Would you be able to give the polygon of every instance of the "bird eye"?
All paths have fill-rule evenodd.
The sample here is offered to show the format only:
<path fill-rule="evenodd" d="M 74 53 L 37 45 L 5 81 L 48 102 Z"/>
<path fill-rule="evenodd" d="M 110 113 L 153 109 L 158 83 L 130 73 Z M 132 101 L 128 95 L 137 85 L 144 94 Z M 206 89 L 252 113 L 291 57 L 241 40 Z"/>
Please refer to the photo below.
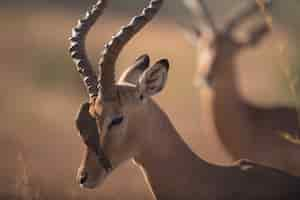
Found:
<path fill-rule="evenodd" d="M 111 128 L 114 126 L 120 125 L 123 121 L 124 119 L 124 117 L 122 116 L 118 117 L 117 117 L 112 120 L 108 128 L 110 129 Z"/>

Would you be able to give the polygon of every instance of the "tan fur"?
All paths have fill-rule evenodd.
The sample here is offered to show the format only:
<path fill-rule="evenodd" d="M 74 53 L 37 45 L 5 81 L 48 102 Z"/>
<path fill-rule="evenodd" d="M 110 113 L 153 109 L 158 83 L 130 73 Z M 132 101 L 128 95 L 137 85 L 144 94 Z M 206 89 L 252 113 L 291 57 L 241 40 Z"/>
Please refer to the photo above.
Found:
<path fill-rule="evenodd" d="M 133 69 L 127 70 L 118 84 L 115 84 L 114 75 L 114 63 L 121 49 L 117 52 L 107 51 L 116 44 L 122 41 L 115 37 L 106 50 L 102 63 L 106 70 L 101 71 L 101 87 L 98 97 L 89 104 L 83 104 L 76 121 L 77 127 L 87 148 L 77 175 L 78 182 L 85 188 L 94 188 L 100 185 L 111 172 L 125 162 L 133 159 L 143 170 L 150 185 L 155 198 L 159 200 L 199 200 L 226 200 L 230 199 L 241 200 L 265 200 L 269 199 L 276 200 L 288 199 L 295 200 L 300 198 L 299 186 L 300 180 L 275 169 L 268 168 L 252 162 L 244 160 L 230 166 L 219 166 L 211 164 L 195 155 L 182 139 L 170 121 L 168 117 L 151 98 L 164 88 L 168 76 L 169 64 L 168 60 L 163 59 L 150 66 L 148 56 L 141 58 L 143 62 L 138 62 Z M 127 28 L 123 28 L 120 35 L 129 39 L 152 17 L 156 14 L 162 4 L 160 0 L 152 0 L 148 6 L 139 17 L 134 18 Z M 100 1 L 96 4 L 101 7 L 104 1 Z M 106 65 L 104 60 L 113 62 Z M 130 83 L 123 81 L 130 79 Z M 106 60 L 112 56 L 112 60 Z M 90 94 L 94 96 L 94 90 Z M 126 44 L 126 40 L 121 46 Z M 70 48 L 73 50 L 77 46 Z M 87 78 L 91 75 L 87 74 Z M 89 86 L 89 82 L 85 85 Z"/>
<path fill-rule="evenodd" d="M 281 104 L 272 105 L 267 107 L 251 104 L 241 93 L 240 77 L 241 73 L 238 74 L 237 57 L 250 47 L 255 52 L 256 44 L 262 41 L 267 32 L 256 32 L 260 34 L 251 35 L 249 32 L 248 40 L 240 42 L 232 35 L 220 34 L 213 37 L 205 32 L 201 33 L 193 43 L 197 43 L 198 61 L 196 80 L 200 96 L 200 119 L 199 124 L 202 124 L 203 132 L 213 138 L 217 138 L 213 141 L 216 146 L 222 146 L 234 159 L 247 158 L 264 164 L 270 166 L 284 170 L 295 175 L 300 175 L 300 160 L 297 155 L 300 153 L 300 147 L 289 142 L 280 137 L 281 133 L 299 134 L 299 124 L 296 109 L 286 107 Z M 257 26 L 259 30 L 263 30 L 264 24 Z M 216 162 L 220 161 L 216 159 L 210 159 Z M 256 39 L 256 43 L 251 42 Z"/>
<path fill-rule="evenodd" d="M 104 120 L 98 122 L 102 137 L 101 142 L 104 151 L 113 164 L 114 170 L 127 160 L 134 159 L 135 163 L 144 171 L 145 177 L 155 198 L 159 200 L 184 200 L 182 199 L 195 200 L 201 199 L 208 200 L 226 200 L 230 199 L 241 200 L 251 200 L 255 199 L 264 200 L 270 199 L 279 200 L 282 196 L 292 200 L 294 195 L 299 195 L 297 192 L 300 181 L 296 178 L 274 169 L 268 168 L 247 160 L 243 160 L 235 163 L 229 166 L 219 166 L 211 164 L 198 157 L 181 138 L 165 113 L 161 110 L 157 104 L 150 99 L 146 99 L 143 101 L 138 100 L 137 91 L 126 85 L 118 85 L 117 89 L 120 95 L 119 108 L 115 110 L 110 108 L 106 113 L 106 108 L 104 105 L 102 113 L 98 113 Z M 83 187 L 90 188 L 94 188 L 101 185 L 108 175 L 97 160 L 92 151 L 88 149 L 78 173 L 79 175 L 84 174 L 88 174 L 88 179 Z M 119 114 L 120 110 L 126 120 L 121 124 L 108 131 L 106 123 L 104 121 L 114 115 Z M 264 189 L 259 185 L 264 185 Z M 110 106 L 114 104 L 105 104 Z"/>

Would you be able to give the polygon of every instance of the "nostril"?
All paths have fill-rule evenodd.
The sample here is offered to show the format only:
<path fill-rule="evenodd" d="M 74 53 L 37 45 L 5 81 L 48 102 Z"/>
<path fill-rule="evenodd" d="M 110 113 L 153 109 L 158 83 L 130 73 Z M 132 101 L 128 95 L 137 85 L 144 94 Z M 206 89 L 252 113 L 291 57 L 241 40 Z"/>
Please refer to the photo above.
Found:
<path fill-rule="evenodd" d="M 85 183 L 87 181 L 88 177 L 89 176 L 85 173 L 80 176 L 80 180 L 79 181 L 81 185 Z"/>

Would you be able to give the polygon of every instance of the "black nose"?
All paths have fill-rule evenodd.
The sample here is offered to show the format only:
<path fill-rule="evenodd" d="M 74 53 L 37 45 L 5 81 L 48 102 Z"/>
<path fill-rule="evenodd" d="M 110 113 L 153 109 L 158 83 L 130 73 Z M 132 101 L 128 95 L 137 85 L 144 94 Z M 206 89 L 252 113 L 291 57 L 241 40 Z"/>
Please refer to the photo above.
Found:
<path fill-rule="evenodd" d="M 88 177 L 87 173 L 83 173 L 80 177 L 79 182 L 81 185 L 85 183 L 87 181 Z"/>

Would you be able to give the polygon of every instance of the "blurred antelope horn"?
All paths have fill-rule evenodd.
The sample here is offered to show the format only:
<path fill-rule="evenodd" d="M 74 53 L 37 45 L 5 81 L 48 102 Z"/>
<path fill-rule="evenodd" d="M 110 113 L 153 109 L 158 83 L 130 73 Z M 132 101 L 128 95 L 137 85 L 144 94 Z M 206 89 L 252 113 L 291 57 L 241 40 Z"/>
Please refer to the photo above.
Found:
<path fill-rule="evenodd" d="M 185 0 L 183 1 L 185 5 L 198 20 L 203 23 L 199 28 L 203 29 L 204 27 L 205 29 L 201 31 L 206 31 L 208 30 L 212 32 L 213 33 L 217 33 L 217 28 L 215 24 L 212 16 L 205 1 L 203 0 Z"/>
<path fill-rule="evenodd" d="M 153 17 L 157 14 L 163 4 L 163 0 L 151 0 L 139 16 L 135 16 L 128 25 L 123 27 L 117 34 L 113 36 L 111 41 L 105 45 L 105 49 L 103 50 L 101 58 L 99 62 L 99 83 L 98 87 L 99 91 L 99 96 L 101 95 L 104 100 L 108 100 L 115 99 L 117 95 L 115 89 L 115 67 L 116 61 L 125 45 L 129 42 L 131 38 L 141 30 L 147 23 L 151 21 Z"/>
<path fill-rule="evenodd" d="M 251 4 L 246 1 L 236 8 L 230 13 L 234 13 L 231 16 L 227 17 L 227 19 L 223 25 L 223 31 L 224 33 L 228 33 L 232 32 L 233 29 L 239 25 L 248 17 L 254 14 L 260 10 L 260 6 L 261 6 L 267 9 L 268 7 L 269 9 L 272 5 L 272 0 L 252 0 Z"/>
<path fill-rule="evenodd" d="M 72 30 L 72 35 L 69 40 L 70 40 L 70 46 L 69 51 L 74 62 L 75 62 L 78 71 L 81 75 L 86 88 L 90 97 L 96 97 L 98 94 L 98 89 L 97 85 L 98 85 L 97 77 L 95 73 L 92 68 L 92 66 L 88 59 L 85 48 L 85 43 L 86 37 L 88 33 L 91 28 L 102 14 L 104 9 L 106 6 L 106 0 L 99 0 L 86 14 L 83 18 L 79 20 L 77 24 Z"/>

